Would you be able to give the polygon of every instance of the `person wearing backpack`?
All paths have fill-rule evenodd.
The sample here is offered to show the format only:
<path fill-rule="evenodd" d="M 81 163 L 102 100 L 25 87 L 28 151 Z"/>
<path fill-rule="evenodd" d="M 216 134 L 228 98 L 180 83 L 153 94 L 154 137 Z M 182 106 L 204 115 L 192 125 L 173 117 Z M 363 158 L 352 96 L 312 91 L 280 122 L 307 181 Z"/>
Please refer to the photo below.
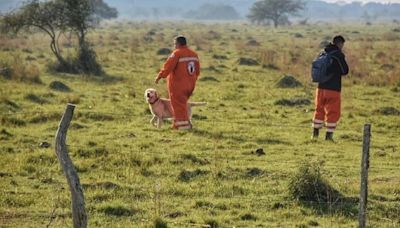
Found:
<path fill-rule="evenodd" d="M 316 90 L 315 101 L 315 109 L 312 126 L 313 128 L 313 133 L 312 138 L 316 139 L 319 135 L 319 130 L 325 125 L 327 129 L 325 139 L 328 140 L 333 141 L 333 134 L 336 128 L 341 112 L 341 84 L 342 76 L 347 75 L 349 71 L 349 68 L 342 50 L 344 46 L 345 40 L 341 35 L 334 37 L 332 42 L 326 46 L 323 53 L 313 62 L 312 77 L 314 82 L 318 82 L 318 86 Z"/>

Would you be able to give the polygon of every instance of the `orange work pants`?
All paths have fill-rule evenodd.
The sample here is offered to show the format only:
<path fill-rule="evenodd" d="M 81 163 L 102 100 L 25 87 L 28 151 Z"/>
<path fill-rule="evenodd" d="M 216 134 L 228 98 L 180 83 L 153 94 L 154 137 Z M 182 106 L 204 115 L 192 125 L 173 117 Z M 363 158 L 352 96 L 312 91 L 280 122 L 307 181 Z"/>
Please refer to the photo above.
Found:
<path fill-rule="evenodd" d="M 336 128 L 338 122 L 340 118 L 341 110 L 341 97 L 340 92 L 332 90 L 322 89 L 317 89 L 315 99 L 315 110 L 313 120 L 313 127 L 319 129 L 323 127 L 324 122 L 328 132 L 334 132 Z"/>
<path fill-rule="evenodd" d="M 170 93 L 170 100 L 171 102 L 174 119 L 173 128 L 180 129 L 186 129 L 191 128 L 191 125 L 188 114 L 188 106 L 187 108 L 189 98 L 191 94 L 191 93 L 181 90 L 176 90 Z"/>

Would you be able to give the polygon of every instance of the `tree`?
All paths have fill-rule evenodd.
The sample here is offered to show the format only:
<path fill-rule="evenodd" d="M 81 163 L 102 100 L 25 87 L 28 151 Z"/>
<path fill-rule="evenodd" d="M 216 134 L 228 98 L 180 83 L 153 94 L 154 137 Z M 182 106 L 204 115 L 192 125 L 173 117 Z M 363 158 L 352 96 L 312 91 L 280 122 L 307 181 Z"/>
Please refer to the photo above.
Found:
<path fill-rule="evenodd" d="M 250 10 L 248 17 L 252 23 L 262 24 L 269 23 L 271 20 L 276 28 L 279 25 L 281 25 L 281 22 L 288 22 L 289 15 L 298 15 L 299 11 L 304 9 L 304 3 L 300 0 L 261 0 L 254 3 Z"/>
<path fill-rule="evenodd" d="M 1 18 L 1 31 L 4 33 L 17 33 L 22 30 L 30 31 L 35 28 L 44 32 L 50 36 L 50 46 L 51 50 L 56 57 L 59 63 L 59 68 L 61 71 L 74 72 L 80 72 L 91 73 L 98 75 L 102 73 L 101 67 L 96 61 L 96 57 L 95 53 L 90 47 L 90 45 L 86 39 L 86 35 L 88 31 L 96 26 L 102 18 L 112 18 L 117 16 L 117 12 L 115 8 L 111 8 L 101 0 L 52 0 L 48 1 L 30 0 L 18 9 L 7 14 Z M 77 58 L 72 62 L 67 62 L 62 55 L 58 42 L 60 36 L 67 32 L 73 32 L 77 37 L 79 46 Z"/>
<path fill-rule="evenodd" d="M 205 4 L 200 6 L 197 10 L 191 10 L 184 14 L 184 17 L 195 19 L 204 20 L 236 20 L 240 18 L 240 17 L 239 13 L 235 10 L 235 8 L 229 5 L 217 4 Z"/>

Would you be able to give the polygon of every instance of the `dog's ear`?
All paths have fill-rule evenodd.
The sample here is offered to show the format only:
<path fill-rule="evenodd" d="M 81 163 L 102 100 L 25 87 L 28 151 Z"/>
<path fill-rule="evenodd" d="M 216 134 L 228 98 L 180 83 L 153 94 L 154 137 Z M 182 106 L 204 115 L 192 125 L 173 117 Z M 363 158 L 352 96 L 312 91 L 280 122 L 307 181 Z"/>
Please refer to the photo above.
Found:
<path fill-rule="evenodd" d="M 149 95 L 149 91 L 147 88 L 144 93 L 144 97 L 146 101 L 147 100 Z"/>

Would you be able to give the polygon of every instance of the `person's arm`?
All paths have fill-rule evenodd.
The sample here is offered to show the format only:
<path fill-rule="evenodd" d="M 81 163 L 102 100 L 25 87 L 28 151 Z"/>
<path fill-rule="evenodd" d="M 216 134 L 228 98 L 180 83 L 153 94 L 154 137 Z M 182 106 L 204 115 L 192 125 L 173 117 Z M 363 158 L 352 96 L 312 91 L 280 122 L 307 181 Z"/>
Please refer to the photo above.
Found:
<path fill-rule="evenodd" d="M 174 51 L 168 58 L 164 64 L 163 68 L 161 70 L 156 78 L 155 83 L 159 83 L 157 82 L 162 78 L 166 78 L 175 68 L 179 60 L 179 57 Z"/>
<path fill-rule="evenodd" d="M 347 63 L 345 59 L 345 55 L 342 53 L 340 53 L 339 60 L 339 65 L 341 69 L 341 74 L 343 75 L 347 75 L 349 72 L 349 68 Z"/>

